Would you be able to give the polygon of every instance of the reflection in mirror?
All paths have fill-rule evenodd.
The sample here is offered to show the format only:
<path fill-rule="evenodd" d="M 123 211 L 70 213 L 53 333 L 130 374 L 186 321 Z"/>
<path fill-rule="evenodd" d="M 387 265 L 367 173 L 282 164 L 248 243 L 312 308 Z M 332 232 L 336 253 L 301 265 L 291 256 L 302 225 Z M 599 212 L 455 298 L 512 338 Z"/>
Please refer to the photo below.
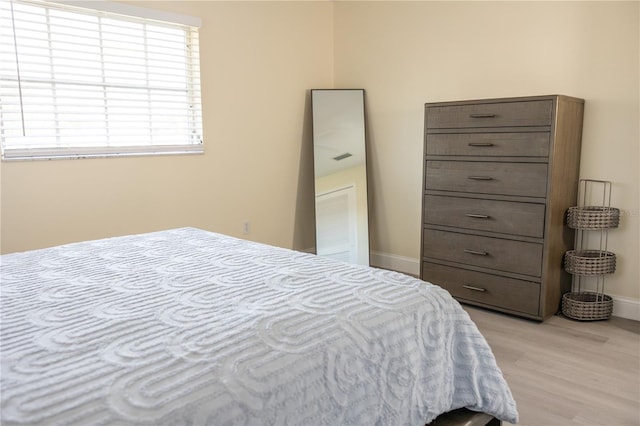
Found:
<path fill-rule="evenodd" d="M 356 264 L 369 265 L 369 244 L 365 128 L 364 97 L 364 89 L 315 89 L 311 91 L 312 111 L 315 194 L 316 236 L 316 254 Z"/>

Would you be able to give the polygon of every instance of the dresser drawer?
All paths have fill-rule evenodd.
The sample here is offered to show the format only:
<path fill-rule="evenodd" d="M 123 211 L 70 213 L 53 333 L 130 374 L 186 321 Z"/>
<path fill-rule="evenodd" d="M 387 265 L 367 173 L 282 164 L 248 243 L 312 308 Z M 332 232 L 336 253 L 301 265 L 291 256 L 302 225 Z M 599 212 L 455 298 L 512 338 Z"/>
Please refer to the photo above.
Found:
<path fill-rule="evenodd" d="M 427 134 L 426 154 L 444 156 L 473 156 L 482 157 L 486 156 L 545 157 L 549 155 L 550 136 L 549 132 L 535 132 L 531 133 L 467 133 Z"/>
<path fill-rule="evenodd" d="M 550 126 L 552 121 L 553 100 L 538 100 L 534 101 L 502 102 L 474 104 L 435 106 L 428 106 L 426 113 L 427 128 L 435 129 L 440 128 L 467 128 L 538 126 Z"/>
<path fill-rule="evenodd" d="M 539 238 L 543 237 L 545 204 L 524 203 L 504 201 L 430 195 L 424 195 L 424 222 L 430 224 L 448 226 L 476 230 L 495 232 Z"/>
<path fill-rule="evenodd" d="M 426 160 L 425 189 L 486 194 L 513 195 L 533 197 L 546 197 L 547 164 L 541 163 L 478 162 L 462 161 L 448 161 Z"/>
<path fill-rule="evenodd" d="M 503 308 L 536 316 L 539 311 L 540 287 L 538 283 L 513 279 L 499 276 L 440 265 L 427 262 L 423 262 L 423 279 L 446 289 L 455 297 L 467 301 Z"/>
<path fill-rule="evenodd" d="M 482 267 L 503 271 L 538 277 L 541 275 L 541 267 L 543 247 L 541 244 L 497 238 L 428 229 L 424 229 L 423 240 L 423 255 L 426 257 Z"/>

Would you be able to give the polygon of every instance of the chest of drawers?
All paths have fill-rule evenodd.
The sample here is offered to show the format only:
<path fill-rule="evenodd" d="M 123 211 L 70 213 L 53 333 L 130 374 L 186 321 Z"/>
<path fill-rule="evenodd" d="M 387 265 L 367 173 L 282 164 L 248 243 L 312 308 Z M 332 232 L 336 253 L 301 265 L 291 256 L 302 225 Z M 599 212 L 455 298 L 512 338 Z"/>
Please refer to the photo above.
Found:
<path fill-rule="evenodd" d="M 421 278 L 445 288 L 459 301 L 542 321 L 559 310 L 562 294 L 570 290 L 571 276 L 562 270 L 563 254 L 573 246 L 573 232 L 564 225 L 564 214 L 576 201 L 584 100 L 558 95 L 432 103 L 425 104 L 425 134 L 421 262 Z"/>

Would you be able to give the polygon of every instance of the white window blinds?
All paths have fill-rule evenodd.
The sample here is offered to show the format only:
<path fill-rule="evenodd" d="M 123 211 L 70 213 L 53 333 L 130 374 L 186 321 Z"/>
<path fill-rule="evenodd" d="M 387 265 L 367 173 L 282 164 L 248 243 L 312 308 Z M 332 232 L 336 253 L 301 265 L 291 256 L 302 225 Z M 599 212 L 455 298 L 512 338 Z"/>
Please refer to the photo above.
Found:
<path fill-rule="evenodd" d="M 3 158 L 42 158 L 202 152 L 202 115 L 201 111 L 198 31 L 197 27 L 48 2 L 15 0 L 0 2 L 0 132 Z"/>

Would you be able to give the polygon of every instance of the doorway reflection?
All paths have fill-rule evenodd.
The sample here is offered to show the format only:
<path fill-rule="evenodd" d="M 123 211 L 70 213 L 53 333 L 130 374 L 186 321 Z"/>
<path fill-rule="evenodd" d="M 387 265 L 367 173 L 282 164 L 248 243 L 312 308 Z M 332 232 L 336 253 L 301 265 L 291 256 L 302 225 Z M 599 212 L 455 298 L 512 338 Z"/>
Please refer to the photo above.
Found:
<path fill-rule="evenodd" d="M 369 265 L 369 242 L 365 126 L 364 89 L 315 89 L 311 91 L 312 110 L 314 167 L 316 231 L 316 254 L 356 264 Z"/>

